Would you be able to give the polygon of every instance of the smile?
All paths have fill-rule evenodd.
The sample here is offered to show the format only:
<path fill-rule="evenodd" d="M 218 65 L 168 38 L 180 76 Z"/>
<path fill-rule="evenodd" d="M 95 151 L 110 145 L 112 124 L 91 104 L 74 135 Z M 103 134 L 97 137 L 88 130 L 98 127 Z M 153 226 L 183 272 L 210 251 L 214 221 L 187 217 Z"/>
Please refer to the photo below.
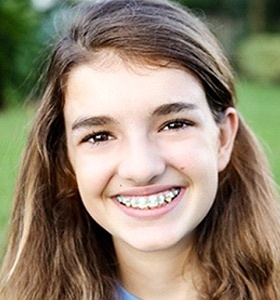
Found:
<path fill-rule="evenodd" d="M 152 209 L 160 207 L 169 203 L 175 199 L 176 197 L 180 192 L 181 188 L 173 188 L 173 189 L 160 193 L 147 196 L 117 196 L 116 198 L 118 202 L 128 207 L 131 207 L 137 209 Z"/>

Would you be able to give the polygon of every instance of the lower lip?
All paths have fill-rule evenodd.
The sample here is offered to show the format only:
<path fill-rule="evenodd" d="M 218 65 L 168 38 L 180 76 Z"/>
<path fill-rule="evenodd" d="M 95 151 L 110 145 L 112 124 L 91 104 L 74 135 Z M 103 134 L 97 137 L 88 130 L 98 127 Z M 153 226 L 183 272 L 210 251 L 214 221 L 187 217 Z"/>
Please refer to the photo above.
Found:
<path fill-rule="evenodd" d="M 176 207 L 181 200 L 185 192 L 185 188 L 181 188 L 180 192 L 174 200 L 173 200 L 169 203 L 167 203 L 163 206 L 157 208 L 149 209 L 140 209 L 128 207 L 119 203 L 115 198 L 114 200 L 115 204 L 126 214 L 134 218 L 142 219 L 153 218 L 158 218 L 168 213 Z"/>

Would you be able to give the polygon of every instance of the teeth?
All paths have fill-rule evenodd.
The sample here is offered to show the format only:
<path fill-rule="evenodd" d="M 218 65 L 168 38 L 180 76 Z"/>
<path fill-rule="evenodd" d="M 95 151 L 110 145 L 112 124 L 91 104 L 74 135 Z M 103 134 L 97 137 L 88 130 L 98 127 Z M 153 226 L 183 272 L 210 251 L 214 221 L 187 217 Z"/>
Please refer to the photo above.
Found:
<path fill-rule="evenodd" d="M 142 209 L 146 208 L 148 205 L 148 204 L 145 198 L 143 197 L 139 197 L 137 203 L 138 203 L 138 207 Z"/>
<path fill-rule="evenodd" d="M 163 204 L 166 198 L 164 195 L 160 195 L 158 198 L 158 202 L 160 205 Z"/>
<path fill-rule="evenodd" d="M 157 197 L 158 196 L 153 195 L 149 197 L 147 203 L 148 201 L 148 207 L 150 208 L 154 208 L 158 206 Z"/>
<path fill-rule="evenodd" d="M 131 206 L 134 208 L 136 208 L 138 204 L 137 201 L 138 203 L 138 199 L 136 198 L 132 198 L 131 201 Z"/>
<path fill-rule="evenodd" d="M 147 196 L 148 197 L 140 196 L 141 197 L 133 196 L 129 197 L 117 196 L 117 200 L 122 204 L 128 206 L 126 207 L 131 207 L 139 209 L 150 209 L 154 208 L 159 207 L 167 203 L 170 203 L 180 192 L 180 188 L 175 188 L 171 190 L 170 191 L 159 194 Z"/>

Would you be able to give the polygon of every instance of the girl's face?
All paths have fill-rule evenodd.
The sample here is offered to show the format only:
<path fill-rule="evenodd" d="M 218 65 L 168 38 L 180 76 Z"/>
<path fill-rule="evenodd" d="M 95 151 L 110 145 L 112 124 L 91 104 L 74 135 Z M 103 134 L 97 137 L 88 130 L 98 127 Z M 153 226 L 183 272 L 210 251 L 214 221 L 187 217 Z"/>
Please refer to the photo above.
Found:
<path fill-rule="evenodd" d="M 199 81 L 189 73 L 175 68 L 155 68 L 137 65 L 127 66 L 120 59 L 117 63 L 81 66 L 72 71 L 68 81 L 64 111 L 66 128 L 68 154 L 73 167 L 82 200 L 91 217 L 112 235 L 115 247 L 130 247 L 143 251 L 161 251 L 186 242 L 197 226 L 208 213 L 212 205 L 217 191 L 218 173 L 224 169 L 229 159 L 237 125 L 235 109 L 231 108 L 227 110 L 224 122 L 218 126 L 213 119 L 204 91 Z"/>

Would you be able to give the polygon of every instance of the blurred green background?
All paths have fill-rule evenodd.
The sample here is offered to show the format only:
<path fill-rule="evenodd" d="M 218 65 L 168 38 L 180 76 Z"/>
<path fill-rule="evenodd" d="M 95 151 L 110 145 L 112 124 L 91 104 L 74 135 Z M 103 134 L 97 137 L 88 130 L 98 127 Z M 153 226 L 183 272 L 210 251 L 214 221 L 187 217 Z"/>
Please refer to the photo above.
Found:
<path fill-rule="evenodd" d="M 0 2 L 0 159 L 0 254 L 5 243 L 7 231 L 7 226 L 12 204 L 12 196 L 19 165 L 20 157 L 32 119 L 36 105 L 37 92 L 34 88 L 39 79 L 46 64 L 50 48 L 56 35 L 59 30 L 59 26 L 70 6 L 83 0 L 70 1 L 48 0 L 11 0 Z M 184 0 L 178 2 L 189 7 L 207 23 L 212 31 L 219 39 L 236 72 L 238 104 L 240 110 L 263 144 L 271 165 L 275 180 L 280 184 L 280 140 L 279 136 L 280 116 L 280 0 Z"/>

